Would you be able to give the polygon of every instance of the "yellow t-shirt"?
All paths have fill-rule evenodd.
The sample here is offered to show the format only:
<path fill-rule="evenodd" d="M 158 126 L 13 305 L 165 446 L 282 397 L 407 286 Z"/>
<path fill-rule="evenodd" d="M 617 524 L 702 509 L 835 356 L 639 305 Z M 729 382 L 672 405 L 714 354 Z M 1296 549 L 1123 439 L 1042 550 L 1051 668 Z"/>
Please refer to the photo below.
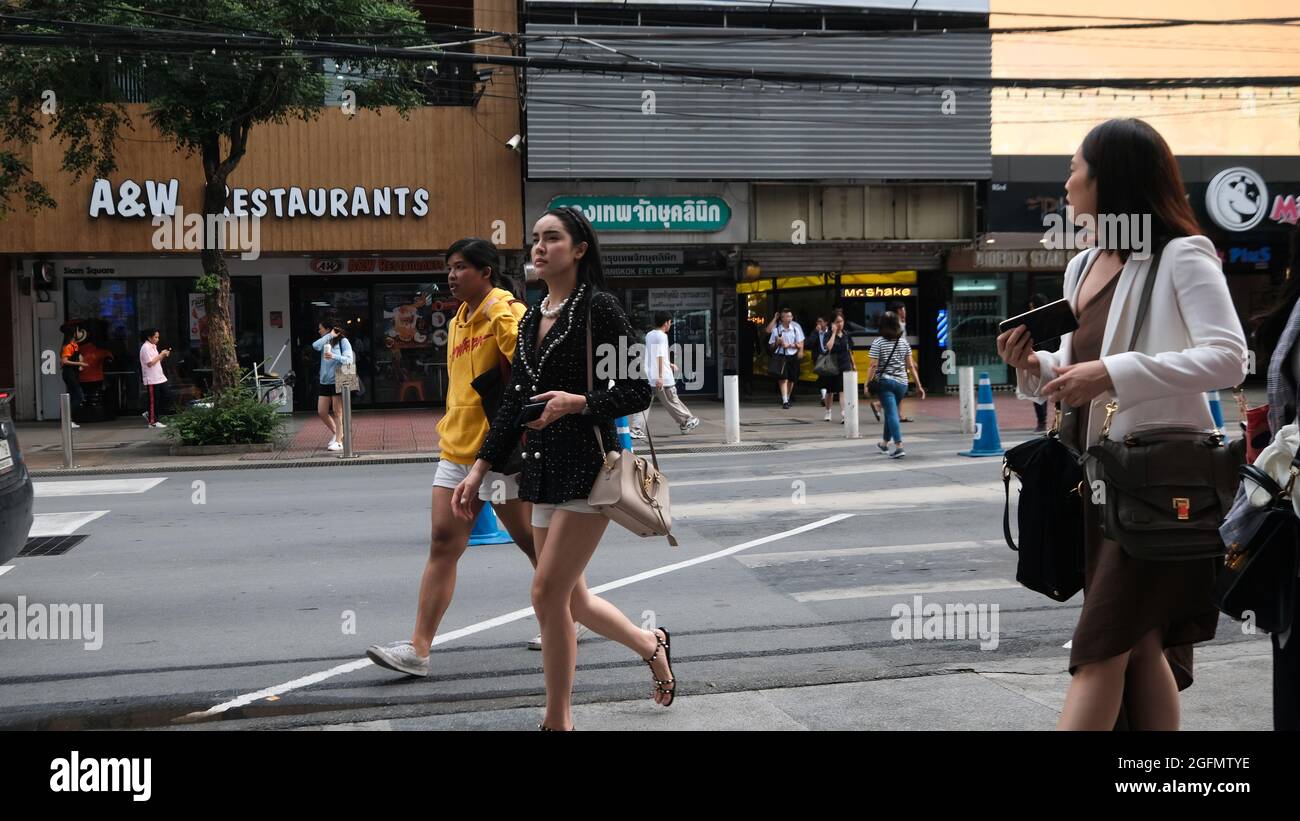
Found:
<path fill-rule="evenodd" d="M 462 303 L 449 327 L 447 363 L 449 379 L 446 413 L 437 425 L 440 441 L 441 458 L 457 464 L 472 464 L 491 424 L 483 411 L 480 397 L 471 384 L 474 379 L 492 368 L 500 368 L 503 357 L 507 364 L 513 359 L 518 336 L 519 322 L 527 308 L 507 290 L 495 288 L 490 291 L 471 318 L 468 303 Z"/>

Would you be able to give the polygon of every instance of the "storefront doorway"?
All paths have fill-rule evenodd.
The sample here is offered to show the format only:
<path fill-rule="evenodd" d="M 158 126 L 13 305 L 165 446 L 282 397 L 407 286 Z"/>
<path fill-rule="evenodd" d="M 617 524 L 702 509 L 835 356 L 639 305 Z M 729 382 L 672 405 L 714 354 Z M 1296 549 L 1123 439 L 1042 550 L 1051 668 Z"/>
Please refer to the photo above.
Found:
<path fill-rule="evenodd" d="M 317 339 L 318 325 L 331 313 L 346 332 L 356 354 L 361 391 L 353 396 L 355 407 L 437 406 L 445 403 L 447 388 L 447 329 L 460 303 L 448 293 L 445 275 L 428 274 L 408 277 L 387 277 L 382 280 L 353 277 L 291 277 L 293 367 L 298 377 L 294 393 L 296 410 L 313 410 L 319 389 L 320 354 L 311 346 Z"/>

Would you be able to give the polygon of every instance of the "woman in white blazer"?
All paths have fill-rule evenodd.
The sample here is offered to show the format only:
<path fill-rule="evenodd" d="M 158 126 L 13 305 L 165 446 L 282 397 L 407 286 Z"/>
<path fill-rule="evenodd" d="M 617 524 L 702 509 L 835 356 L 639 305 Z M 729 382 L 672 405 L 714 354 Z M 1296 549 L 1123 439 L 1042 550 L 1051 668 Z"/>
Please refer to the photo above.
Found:
<path fill-rule="evenodd" d="M 1247 346 L 1213 244 L 1203 235 L 1187 200 L 1177 164 L 1164 139 L 1143 120 L 1109 120 L 1090 131 L 1073 158 L 1065 191 L 1076 221 L 1107 225 L 1098 215 L 1135 217 L 1139 226 L 1149 219 L 1150 231 L 1133 234 L 1099 231 L 1095 248 L 1076 255 L 1067 268 L 1063 289 L 1079 321 L 1079 329 L 1062 337 L 1059 352 L 1035 351 L 1024 325 L 998 336 L 999 355 L 1017 370 L 1018 387 L 1022 393 L 1060 401 L 1076 427 L 1063 426 L 1062 439 L 1080 450 L 1097 443 L 1109 400 L 1118 401 L 1109 436 L 1118 437 L 1144 426 L 1191 425 L 1208 429 L 1214 426 L 1203 392 L 1239 384 L 1247 370 Z M 1178 729 L 1180 691 L 1192 683 L 1192 645 L 1214 637 L 1219 614 L 1209 601 L 1218 563 L 1212 559 L 1178 562 L 1152 562 L 1135 559 L 1102 534 L 1091 494 L 1085 494 L 1085 599 L 1071 649 L 1071 683 L 1058 727 L 1062 729 Z M 1164 245 L 1146 318 L 1134 350 L 1128 351 L 1143 286 L 1156 247 Z"/>

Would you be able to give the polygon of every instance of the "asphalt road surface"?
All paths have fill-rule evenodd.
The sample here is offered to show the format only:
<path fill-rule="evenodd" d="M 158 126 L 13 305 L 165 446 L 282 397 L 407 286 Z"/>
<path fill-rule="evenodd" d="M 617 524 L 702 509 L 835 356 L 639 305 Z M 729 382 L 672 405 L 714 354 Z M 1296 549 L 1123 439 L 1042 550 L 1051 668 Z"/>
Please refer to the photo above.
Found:
<path fill-rule="evenodd" d="M 0 726 L 57 728 L 197 726 L 278 727 L 431 715 L 461 715 L 469 728 L 479 712 L 542 704 L 541 654 L 524 647 L 537 630 L 529 603 L 530 564 L 513 545 L 472 547 L 461 561 L 457 595 L 444 622 L 428 680 L 401 677 L 365 661 L 367 645 L 409 638 L 429 529 L 429 487 L 434 464 L 317 469 L 255 469 L 39 481 L 35 535 L 72 533 L 88 537 L 64 555 L 19 558 L 0 572 L 0 603 L 103 605 L 102 647 L 87 650 L 84 639 L 0 641 Z M 1000 459 L 958 457 L 969 436 L 912 436 L 906 459 L 893 461 L 877 453 L 872 440 L 815 442 L 768 452 L 672 455 L 660 460 L 671 481 L 678 548 L 611 526 L 589 569 L 588 582 L 637 622 L 670 628 L 680 697 L 921 676 L 963 661 L 1054 659 L 1063 664 L 1082 597 L 1058 605 L 1015 584 L 1015 555 L 1002 543 Z M 580 642 L 576 702 L 651 701 L 647 667 L 620 645 L 591 636 Z M 912 606 L 922 604 L 997 606 L 996 636 L 929 639 L 905 635 L 896 606 Z M 1217 644 L 1246 640 L 1222 624 Z"/>

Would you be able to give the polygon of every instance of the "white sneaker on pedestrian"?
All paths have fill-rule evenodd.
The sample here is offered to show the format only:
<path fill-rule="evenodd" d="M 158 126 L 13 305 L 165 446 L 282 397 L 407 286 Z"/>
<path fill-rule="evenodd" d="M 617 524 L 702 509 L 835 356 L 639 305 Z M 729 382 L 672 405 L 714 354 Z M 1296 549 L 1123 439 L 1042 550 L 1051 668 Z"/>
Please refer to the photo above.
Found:
<path fill-rule="evenodd" d="M 680 427 L 683 434 L 690 432 L 700 425 L 700 420 L 695 417 L 691 417 Z"/>
<path fill-rule="evenodd" d="M 70 428 L 75 429 L 81 428 L 79 424 L 74 422 L 73 422 L 70 423 Z"/>
<path fill-rule="evenodd" d="M 832 421 L 832 411 L 828 409 L 824 414 L 823 419 L 828 422 Z"/>
<path fill-rule="evenodd" d="M 149 427 L 154 428 L 166 428 L 167 426 L 160 422 L 154 422 L 149 425 Z"/>
<path fill-rule="evenodd" d="M 369 659 L 377 665 L 391 670 L 409 675 L 423 677 L 428 675 L 429 669 L 429 657 L 419 655 L 410 641 L 402 641 L 383 646 L 373 644 L 366 652 Z"/>
<path fill-rule="evenodd" d="M 542 638 L 540 634 L 528 642 L 528 649 L 538 651 L 542 650 Z M 576 626 L 576 640 L 580 641 L 584 635 L 590 633 L 590 630 L 579 622 Z"/>
<path fill-rule="evenodd" d="M 632 439 L 639 440 L 644 440 L 647 438 L 645 433 L 642 429 L 636 428 L 632 428 L 630 431 L 630 435 Z"/>
<path fill-rule="evenodd" d="M 343 449 L 343 444 L 335 440 L 331 440 L 330 444 L 327 446 L 327 450 L 332 451 L 339 451 Z"/>
<path fill-rule="evenodd" d="M 894 449 L 888 456 L 892 459 L 899 459 L 905 457 L 905 451 L 901 446 Z"/>

